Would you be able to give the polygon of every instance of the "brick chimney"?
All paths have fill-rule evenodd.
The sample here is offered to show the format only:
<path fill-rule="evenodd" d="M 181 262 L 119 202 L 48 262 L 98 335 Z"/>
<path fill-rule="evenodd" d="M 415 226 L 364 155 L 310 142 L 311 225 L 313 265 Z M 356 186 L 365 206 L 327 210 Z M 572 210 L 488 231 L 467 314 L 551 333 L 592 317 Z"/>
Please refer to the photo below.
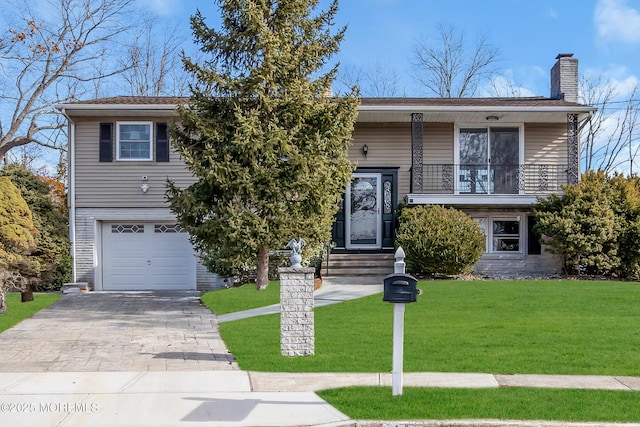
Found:
<path fill-rule="evenodd" d="M 569 102 L 578 102 L 578 59 L 573 57 L 572 53 L 566 54 L 558 54 L 556 58 L 557 60 L 551 70 L 551 91 L 550 98 L 555 99 L 563 99 Z"/>

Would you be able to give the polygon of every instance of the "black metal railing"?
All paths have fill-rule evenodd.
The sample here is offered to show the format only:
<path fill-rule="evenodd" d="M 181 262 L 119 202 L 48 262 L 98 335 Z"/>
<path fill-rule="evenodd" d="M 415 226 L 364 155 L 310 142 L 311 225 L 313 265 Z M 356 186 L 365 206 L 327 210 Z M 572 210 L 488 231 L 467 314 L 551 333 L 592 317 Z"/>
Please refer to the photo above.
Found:
<path fill-rule="evenodd" d="M 498 165 L 486 164 L 480 165 L 474 164 L 422 164 L 422 189 L 413 189 L 413 193 L 438 194 L 460 194 L 464 195 L 477 194 L 546 194 L 561 191 L 561 186 L 567 184 L 567 165 L 551 164 Z M 417 172 L 412 168 L 412 174 Z"/>

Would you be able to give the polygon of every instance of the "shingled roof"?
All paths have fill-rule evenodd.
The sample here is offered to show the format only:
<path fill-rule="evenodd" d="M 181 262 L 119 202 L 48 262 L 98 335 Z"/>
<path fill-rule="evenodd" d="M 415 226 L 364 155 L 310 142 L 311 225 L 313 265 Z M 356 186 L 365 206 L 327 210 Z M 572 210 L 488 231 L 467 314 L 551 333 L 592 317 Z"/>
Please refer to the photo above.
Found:
<path fill-rule="evenodd" d="M 395 98 L 361 98 L 361 106 L 370 107 L 466 107 L 584 107 L 586 105 L 564 101 L 560 99 L 554 99 L 543 97 L 502 97 L 480 98 L 410 98 L 399 97 Z M 67 103 L 66 106 L 99 105 L 175 105 L 188 103 L 189 97 L 161 96 L 116 96 Z"/>

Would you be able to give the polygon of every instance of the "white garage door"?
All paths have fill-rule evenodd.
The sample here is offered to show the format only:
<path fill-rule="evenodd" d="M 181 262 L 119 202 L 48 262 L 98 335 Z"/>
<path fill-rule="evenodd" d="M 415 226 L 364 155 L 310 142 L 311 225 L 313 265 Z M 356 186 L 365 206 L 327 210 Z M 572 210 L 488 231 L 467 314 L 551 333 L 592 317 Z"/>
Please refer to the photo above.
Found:
<path fill-rule="evenodd" d="M 102 276 L 103 290 L 159 290 L 196 289 L 195 277 L 196 265 L 195 255 L 187 234 L 180 225 L 160 223 L 102 223 L 102 257 L 103 263 Z"/>

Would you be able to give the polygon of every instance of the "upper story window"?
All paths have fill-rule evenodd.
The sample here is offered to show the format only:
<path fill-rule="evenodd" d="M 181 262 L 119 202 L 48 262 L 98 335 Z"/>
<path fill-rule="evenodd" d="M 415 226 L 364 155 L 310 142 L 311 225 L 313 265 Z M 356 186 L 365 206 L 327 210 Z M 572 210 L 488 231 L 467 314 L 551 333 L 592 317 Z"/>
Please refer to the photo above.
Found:
<path fill-rule="evenodd" d="M 456 149 L 453 154 L 460 170 L 457 176 L 459 193 L 464 194 L 518 194 L 520 190 L 519 167 L 523 159 L 523 138 L 522 125 L 517 126 L 485 127 L 458 127 L 456 138 Z"/>
<path fill-rule="evenodd" d="M 152 143 L 153 139 L 152 130 L 152 122 L 117 122 L 116 138 L 117 144 L 116 148 L 117 160 L 145 160 L 143 161 L 152 160 Z"/>

